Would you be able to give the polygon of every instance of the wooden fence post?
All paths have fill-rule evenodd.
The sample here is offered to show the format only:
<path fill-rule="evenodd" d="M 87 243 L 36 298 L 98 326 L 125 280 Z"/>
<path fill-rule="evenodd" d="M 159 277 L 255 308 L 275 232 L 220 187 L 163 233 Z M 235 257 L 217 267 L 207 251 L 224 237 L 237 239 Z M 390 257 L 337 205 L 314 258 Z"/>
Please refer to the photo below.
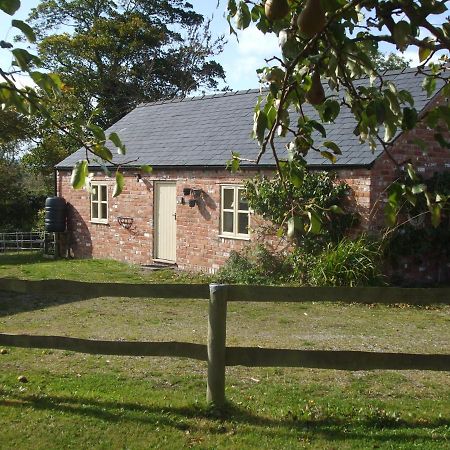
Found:
<path fill-rule="evenodd" d="M 207 399 L 207 403 L 211 403 L 220 408 L 224 405 L 225 399 L 225 363 L 226 341 L 226 324 L 227 302 L 228 291 L 226 285 L 216 284 L 210 284 L 209 314 L 208 319 L 208 342 L 207 346 L 208 358 Z"/>

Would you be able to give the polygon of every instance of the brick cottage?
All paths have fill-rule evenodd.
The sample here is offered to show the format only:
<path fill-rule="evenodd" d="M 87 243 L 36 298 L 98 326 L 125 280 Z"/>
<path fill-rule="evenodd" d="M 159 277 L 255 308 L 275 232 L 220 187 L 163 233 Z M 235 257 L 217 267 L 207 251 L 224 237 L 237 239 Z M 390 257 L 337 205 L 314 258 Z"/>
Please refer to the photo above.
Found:
<path fill-rule="evenodd" d="M 68 228 L 73 256 L 83 258 L 108 258 L 136 264 L 150 264 L 156 261 L 175 264 L 181 268 L 214 272 L 226 261 L 232 250 L 239 250 L 250 241 L 258 219 L 249 212 L 242 189 L 243 181 L 257 173 L 269 174 L 273 168 L 272 160 L 266 155 L 257 167 L 252 163 L 242 164 L 242 171 L 234 175 L 224 168 L 233 151 L 239 152 L 242 158 L 254 159 L 258 152 L 257 144 L 249 137 L 253 119 L 253 109 L 259 94 L 258 90 L 245 91 L 143 104 L 137 107 L 108 130 L 117 132 L 127 147 L 127 155 L 119 158 L 135 161 L 124 168 L 126 183 L 123 193 L 117 198 L 112 197 L 114 178 L 107 178 L 97 162 L 91 161 L 89 170 L 93 173 L 91 194 L 86 190 L 73 190 L 70 185 L 71 167 L 86 156 L 82 148 L 57 165 L 57 194 L 65 198 L 69 205 Z M 307 157 L 309 168 L 315 170 L 334 170 L 351 188 L 355 207 L 360 214 L 363 229 L 379 228 L 381 214 L 374 214 L 386 188 L 398 175 L 390 158 L 379 149 L 373 153 L 353 133 L 355 123 L 350 111 L 343 109 L 335 123 L 325 125 L 328 139 L 337 142 L 343 153 L 334 165 L 312 151 Z M 425 178 L 450 167 L 450 153 L 434 141 L 434 132 L 420 123 L 413 131 L 396 133 L 390 152 L 400 164 L 410 160 Z M 399 89 L 408 89 L 413 95 L 416 109 L 422 113 L 439 99 L 438 95 L 428 99 L 421 87 L 423 77 L 411 69 L 387 72 L 384 77 L 394 82 Z M 153 168 L 151 175 L 141 175 L 139 165 L 150 164 Z M 420 149 L 414 142 L 417 137 L 429 143 L 426 151 Z M 315 117 L 315 111 L 307 104 L 305 114 Z M 279 148 L 285 147 L 280 139 Z"/>

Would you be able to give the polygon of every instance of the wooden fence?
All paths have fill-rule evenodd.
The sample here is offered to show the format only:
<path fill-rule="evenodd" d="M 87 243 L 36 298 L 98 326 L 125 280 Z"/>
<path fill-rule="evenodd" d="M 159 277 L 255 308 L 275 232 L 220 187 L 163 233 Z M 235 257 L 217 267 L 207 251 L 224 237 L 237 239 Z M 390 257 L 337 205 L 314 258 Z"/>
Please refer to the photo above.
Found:
<path fill-rule="evenodd" d="M 226 346 L 226 325 L 227 303 L 238 301 L 265 302 L 299 302 L 326 301 L 352 303 L 378 303 L 385 304 L 406 303 L 415 305 L 450 304 L 450 288 L 423 289 L 419 288 L 325 288 L 249 286 L 222 285 L 130 284 L 89 283 L 63 280 L 31 281 L 12 279 L 0 279 L 0 290 L 19 293 L 43 295 L 47 294 L 85 298 L 108 297 L 136 297 L 178 299 L 209 299 L 208 345 L 180 342 L 144 342 L 104 341 L 55 336 L 43 336 L 0 333 L 0 345 L 30 348 L 47 348 L 106 355 L 185 357 L 208 362 L 207 387 L 207 400 L 220 408 L 225 402 L 225 366 L 241 365 L 251 367 L 300 367 L 347 370 L 371 370 L 376 369 L 399 370 L 421 370 L 450 371 L 450 354 L 421 354 L 351 351 L 297 350 Z"/>

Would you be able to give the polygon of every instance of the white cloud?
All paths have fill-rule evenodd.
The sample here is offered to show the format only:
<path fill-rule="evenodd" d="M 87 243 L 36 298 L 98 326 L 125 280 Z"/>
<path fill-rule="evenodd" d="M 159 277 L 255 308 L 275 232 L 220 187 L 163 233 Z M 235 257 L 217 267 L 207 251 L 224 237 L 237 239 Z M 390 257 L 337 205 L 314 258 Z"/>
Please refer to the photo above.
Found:
<path fill-rule="evenodd" d="M 272 34 L 264 34 L 252 25 L 243 31 L 238 31 L 239 41 L 232 37 L 229 38 L 229 42 L 221 59 L 223 65 L 227 75 L 227 83 L 234 89 L 246 89 L 258 87 L 258 79 L 256 70 L 267 65 L 265 60 L 280 55 L 277 37 Z"/>
<path fill-rule="evenodd" d="M 272 56 L 275 54 L 279 55 L 280 51 L 277 38 L 274 34 L 264 34 L 253 25 L 248 28 L 240 32 L 239 33 L 239 37 L 238 50 L 241 55 L 250 55 L 264 57 Z"/>

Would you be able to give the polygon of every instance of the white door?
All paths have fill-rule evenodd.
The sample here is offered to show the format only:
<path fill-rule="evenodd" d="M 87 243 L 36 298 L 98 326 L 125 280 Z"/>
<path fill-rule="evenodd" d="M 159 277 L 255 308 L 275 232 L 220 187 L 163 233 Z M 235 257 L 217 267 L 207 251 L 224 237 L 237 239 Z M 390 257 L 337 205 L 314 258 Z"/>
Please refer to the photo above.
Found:
<path fill-rule="evenodd" d="M 155 259 L 171 262 L 176 262 L 176 183 L 172 182 L 155 182 L 155 208 L 154 212 L 155 234 Z"/>

